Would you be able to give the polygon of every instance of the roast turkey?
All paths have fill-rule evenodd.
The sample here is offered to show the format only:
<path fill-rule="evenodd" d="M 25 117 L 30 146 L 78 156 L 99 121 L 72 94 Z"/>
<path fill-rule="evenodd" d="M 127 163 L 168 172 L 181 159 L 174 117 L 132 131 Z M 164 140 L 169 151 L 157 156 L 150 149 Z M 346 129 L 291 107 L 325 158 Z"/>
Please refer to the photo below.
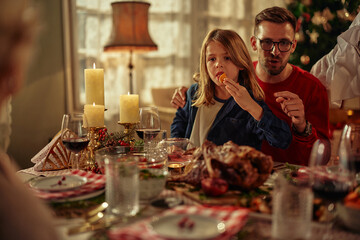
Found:
<path fill-rule="evenodd" d="M 187 169 L 185 174 L 181 176 L 176 176 L 172 177 L 172 180 L 185 182 L 196 186 L 200 186 L 202 180 L 206 178 L 220 178 L 226 181 L 230 186 L 246 190 L 254 189 L 262 185 L 270 175 L 273 167 L 273 161 L 271 156 L 266 155 L 259 151 L 249 146 L 240 146 L 230 141 L 222 145 L 218 146 L 209 141 L 205 141 L 202 146 L 193 150 L 192 157 L 192 163 L 187 166 Z"/>

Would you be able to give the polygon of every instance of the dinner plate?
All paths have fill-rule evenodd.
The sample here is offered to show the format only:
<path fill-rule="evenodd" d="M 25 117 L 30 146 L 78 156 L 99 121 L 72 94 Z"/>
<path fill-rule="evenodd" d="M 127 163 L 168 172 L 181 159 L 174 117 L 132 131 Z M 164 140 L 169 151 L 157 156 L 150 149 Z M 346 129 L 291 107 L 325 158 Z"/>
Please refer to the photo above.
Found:
<path fill-rule="evenodd" d="M 225 231 L 225 226 L 224 222 L 223 222 L 211 217 L 193 214 L 179 214 L 177 215 L 170 215 L 157 218 L 150 222 L 150 228 L 159 235 L 166 238 L 173 239 L 182 239 L 186 240 L 191 239 L 195 240 L 208 239 L 214 238 L 221 234 Z"/>
<path fill-rule="evenodd" d="M 64 198 L 58 199 L 52 199 L 49 201 L 58 203 L 71 202 L 83 200 L 89 199 L 100 195 L 105 192 L 105 189 L 100 189 L 100 190 L 84 194 L 77 196 Z"/>
<path fill-rule="evenodd" d="M 87 178 L 74 175 L 66 175 L 62 176 L 54 176 L 50 177 L 36 178 L 30 181 L 29 184 L 32 188 L 43 191 L 55 192 L 56 191 L 65 191 L 78 188 L 82 186 L 87 183 Z"/>

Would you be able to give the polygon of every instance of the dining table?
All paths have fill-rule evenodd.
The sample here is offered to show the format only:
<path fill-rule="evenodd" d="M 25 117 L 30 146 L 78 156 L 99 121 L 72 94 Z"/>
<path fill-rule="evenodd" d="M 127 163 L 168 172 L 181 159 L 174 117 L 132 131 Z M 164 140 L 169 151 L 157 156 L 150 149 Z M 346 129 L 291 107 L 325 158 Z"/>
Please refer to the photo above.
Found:
<path fill-rule="evenodd" d="M 172 205 L 161 205 L 154 203 L 160 201 L 152 201 L 151 204 L 140 205 L 140 210 L 136 216 L 124 218 L 116 221 L 107 221 L 105 217 L 98 213 L 104 213 L 106 217 L 103 205 L 105 201 L 104 185 L 101 190 L 93 186 L 92 191 L 97 194 L 86 193 L 88 197 L 81 198 L 72 196 L 64 197 L 35 194 L 46 202 L 54 212 L 56 219 L 56 227 L 61 239 L 67 240 L 104 239 L 165 239 L 156 234 L 153 229 L 149 226 L 163 217 L 172 216 L 182 216 L 189 213 L 197 213 L 206 217 L 221 219 L 225 221 L 226 228 L 225 233 L 213 235 L 205 236 L 206 239 L 240 239 L 244 240 L 255 239 L 273 239 L 271 235 L 272 219 L 271 213 L 263 213 L 252 211 L 248 209 L 225 205 L 209 206 L 203 204 L 187 195 L 166 187 L 156 199 L 164 199 L 169 198 L 176 199 L 176 204 Z M 311 221 L 311 237 L 308 239 L 321 239 L 326 234 L 330 233 L 333 239 L 344 239 L 351 240 L 360 239 L 360 231 L 355 232 L 348 229 L 339 221 L 336 221 L 329 233 L 327 225 L 316 221 Z M 35 179 L 44 178 L 51 176 L 60 176 L 69 174 L 71 170 L 48 171 L 38 172 L 31 168 L 18 171 L 17 175 L 27 184 Z M 104 175 L 93 181 L 99 181 L 93 185 L 100 187 L 102 183 Z M 93 173 L 79 172 L 90 178 L 96 178 L 100 174 L 90 175 Z M 198 235 L 195 239 L 203 239 Z M 92 218 L 87 215 L 92 212 Z M 208 230 L 204 228 L 204 233 Z"/>

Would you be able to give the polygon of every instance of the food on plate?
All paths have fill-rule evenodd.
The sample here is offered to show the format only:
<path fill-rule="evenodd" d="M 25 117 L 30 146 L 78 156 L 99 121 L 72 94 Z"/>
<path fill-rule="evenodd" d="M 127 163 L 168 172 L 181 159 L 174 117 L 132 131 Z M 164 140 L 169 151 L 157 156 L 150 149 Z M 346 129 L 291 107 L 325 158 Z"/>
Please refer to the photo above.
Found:
<path fill-rule="evenodd" d="M 228 183 L 224 180 L 220 178 L 206 178 L 202 180 L 201 181 L 201 187 L 206 195 L 211 196 L 218 196 L 224 194 L 228 189 Z"/>
<path fill-rule="evenodd" d="M 360 210 L 360 186 L 358 186 L 355 190 L 349 193 L 344 199 L 344 205 L 348 207 L 355 208 Z"/>
<path fill-rule="evenodd" d="M 191 220 L 188 216 L 184 216 L 178 223 L 178 227 L 183 229 L 186 228 L 190 230 L 194 228 L 195 224 L 195 222 Z"/>
<path fill-rule="evenodd" d="M 222 84 L 223 83 L 225 78 L 227 78 L 227 76 L 225 72 L 221 74 L 219 78 L 219 80 Z"/>
<path fill-rule="evenodd" d="M 187 162 L 192 156 L 192 154 L 195 148 L 191 148 L 187 150 L 185 150 L 181 147 L 173 145 L 167 147 L 168 158 L 169 162 Z"/>
<path fill-rule="evenodd" d="M 174 176 L 171 180 L 185 182 L 195 186 L 201 186 L 204 179 L 211 178 L 224 180 L 229 186 L 245 190 L 255 189 L 263 184 L 271 173 L 273 166 L 273 161 L 271 156 L 266 155 L 259 151 L 249 146 L 240 146 L 230 141 L 221 146 L 218 146 L 209 141 L 205 141 L 201 147 L 195 149 L 191 158 L 193 158 L 190 169 L 185 171 L 186 174 L 179 176 Z M 214 185 L 212 185 L 213 189 L 208 191 L 216 191 Z M 207 184 L 204 184 L 206 189 Z M 207 180 L 211 182 L 213 180 Z"/>

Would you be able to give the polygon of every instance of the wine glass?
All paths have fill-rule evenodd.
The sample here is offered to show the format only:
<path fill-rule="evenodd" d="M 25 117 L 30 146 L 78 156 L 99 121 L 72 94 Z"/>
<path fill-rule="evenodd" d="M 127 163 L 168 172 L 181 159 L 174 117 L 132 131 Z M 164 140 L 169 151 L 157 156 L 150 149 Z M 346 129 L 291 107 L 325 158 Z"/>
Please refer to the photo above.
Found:
<path fill-rule="evenodd" d="M 158 108 L 156 107 L 143 107 L 139 109 L 140 113 L 140 121 L 139 126 L 136 131 L 139 138 L 143 139 L 144 137 L 144 131 L 151 132 L 153 132 L 153 137 L 156 137 L 159 132 L 161 128 L 160 117 L 159 118 Z"/>
<path fill-rule="evenodd" d="M 70 164 L 72 169 L 80 169 L 81 166 L 80 161 L 79 154 L 82 150 L 86 148 L 89 142 L 88 132 L 86 127 L 87 125 L 87 120 L 86 116 L 82 113 L 73 113 L 69 114 L 65 114 L 63 115 L 61 131 L 61 140 L 64 146 L 69 150 L 75 154 L 75 159 L 71 157 L 71 162 Z"/>
<path fill-rule="evenodd" d="M 358 124 L 352 123 L 354 124 L 350 124 L 350 134 L 349 138 L 350 158 L 353 162 L 354 167 L 356 171 L 356 180 L 359 181 L 360 181 L 360 124 Z"/>
<path fill-rule="evenodd" d="M 324 235 L 323 239 L 331 239 L 330 230 L 332 228 L 335 218 L 335 204 L 340 201 L 354 188 L 355 172 L 352 162 L 350 158 L 349 143 L 350 129 L 348 125 L 345 126 L 341 136 L 339 148 L 339 164 L 331 167 L 324 165 L 324 159 L 330 146 L 324 141 L 319 139 L 314 144 L 310 158 L 309 167 L 311 171 L 311 184 L 315 197 L 322 199 L 326 206 L 326 210 L 324 213 L 323 219 L 327 225 L 326 232 Z"/>

